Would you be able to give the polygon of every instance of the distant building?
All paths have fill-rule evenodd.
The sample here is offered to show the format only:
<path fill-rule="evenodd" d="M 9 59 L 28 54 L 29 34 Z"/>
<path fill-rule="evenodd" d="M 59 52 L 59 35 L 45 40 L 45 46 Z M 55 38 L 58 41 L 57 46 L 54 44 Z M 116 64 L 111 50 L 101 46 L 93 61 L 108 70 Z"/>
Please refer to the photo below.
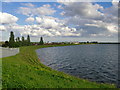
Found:
<path fill-rule="evenodd" d="M 72 44 L 79 44 L 79 42 L 75 42 Z"/>

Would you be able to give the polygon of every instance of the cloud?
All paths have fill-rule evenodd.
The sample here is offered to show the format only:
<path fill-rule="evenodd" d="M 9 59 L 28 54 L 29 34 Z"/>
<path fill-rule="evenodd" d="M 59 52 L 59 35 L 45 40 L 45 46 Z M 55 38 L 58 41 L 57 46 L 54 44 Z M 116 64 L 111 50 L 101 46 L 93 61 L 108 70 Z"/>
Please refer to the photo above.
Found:
<path fill-rule="evenodd" d="M 97 4 L 95 4 L 88 2 L 60 2 L 64 5 L 63 8 L 63 12 L 59 13 L 63 16 L 65 16 L 64 23 L 67 25 L 71 25 L 75 27 L 77 31 L 75 32 L 80 33 L 81 33 L 81 37 L 92 36 L 92 37 L 94 36 L 99 37 L 100 35 L 100 37 L 104 36 L 107 37 L 115 35 L 118 33 L 118 20 L 117 16 L 118 8 L 115 4 L 112 6 L 108 8 L 104 8 L 101 6 Z"/>
<path fill-rule="evenodd" d="M 67 4 L 73 2 L 101 2 L 99 0 L 95 1 L 97 0 L 85 0 L 87 1 L 83 0 L 57 0 L 57 2 Z"/>
<path fill-rule="evenodd" d="M 64 24 L 65 23 L 60 20 L 60 19 L 49 16 L 44 16 L 40 17 L 36 17 L 36 23 L 37 21 L 38 25 L 33 25 L 35 26 L 31 28 L 38 30 L 44 30 L 48 32 L 45 32 L 49 35 L 47 36 L 80 36 L 80 33 L 76 33 L 76 29 L 74 28 L 70 28 Z"/>
<path fill-rule="evenodd" d="M 66 19 L 65 22 L 66 24 L 75 25 L 76 28 L 78 32 L 82 30 L 81 34 L 83 37 L 88 36 L 95 34 L 97 36 L 98 35 L 99 36 L 103 35 L 107 37 L 108 36 L 111 34 L 112 35 L 113 33 L 113 35 L 118 33 L 118 24 L 113 22 L 106 22 L 103 20 L 97 20 L 91 19 L 93 20 L 89 19 L 83 19 L 79 17 L 74 17 L 72 18 L 73 17 Z"/>
<path fill-rule="evenodd" d="M 32 17 L 28 17 L 28 19 L 27 17 L 25 21 L 27 22 L 31 22 L 29 23 L 34 22 L 34 18 Z"/>
<path fill-rule="evenodd" d="M 58 5 L 57 8 L 62 9 L 63 9 L 63 6 L 62 5 Z"/>
<path fill-rule="evenodd" d="M 94 4 L 89 2 L 66 2 L 62 2 L 57 8 L 61 9 L 64 12 L 61 12 L 61 16 L 63 16 L 63 18 L 62 19 L 56 18 L 53 16 L 52 16 L 56 11 L 58 9 L 54 10 L 49 4 L 42 5 L 41 7 L 37 7 L 34 5 L 30 3 L 21 4 L 25 6 L 19 8 L 18 11 L 21 14 L 28 16 L 25 21 L 30 23 L 31 22 L 35 22 L 31 24 L 33 25 L 18 25 L 16 24 L 12 25 L 12 28 L 10 25 L 0 26 L 1 29 L 2 27 L 2 30 L 12 30 L 21 35 L 28 35 L 36 37 L 42 36 L 51 37 L 72 37 L 70 36 L 79 37 L 103 37 L 101 38 L 107 37 L 111 37 L 117 35 L 118 31 L 117 18 L 117 6 L 114 5 L 108 8 L 104 8 L 98 4 Z M 15 23 L 18 20 L 13 21 L 12 19 L 9 21 L 11 21 Z M 8 18 L 7 20 L 3 22 L 7 22 Z M 16 16 L 10 15 L 14 17 Z M 8 22 L 10 23 L 12 22 Z"/>
<path fill-rule="evenodd" d="M 17 12 L 24 15 L 28 16 L 32 16 L 37 15 L 37 16 L 44 15 L 51 15 L 55 13 L 57 11 L 52 8 L 51 7 L 49 4 L 44 5 L 40 7 L 37 7 L 37 8 L 32 5 L 34 4 L 28 3 L 27 2 L 27 6 L 25 3 L 26 7 L 19 7 L 19 8 Z M 30 7 L 28 7 L 29 5 Z M 32 6 L 33 7 L 31 7 L 31 6 Z"/>
<path fill-rule="evenodd" d="M 6 29 L 4 25 L 0 25 L 0 31 L 5 31 Z"/>
<path fill-rule="evenodd" d="M 57 29 L 54 29 L 50 28 L 52 29 L 47 29 L 43 27 L 40 25 L 27 25 L 25 26 L 16 26 L 11 28 L 16 31 L 16 30 L 20 32 L 19 33 L 22 35 L 20 36 L 24 35 L 28 35 L 29 33 L 29 35 L 37 37 L 42 36 L 52 37 L 55 36 L 78 36 L 81 34 L 69 31 L 70 29 L 67 27 L 68 28 L 64 27 L 60 28 L 63 29 L 61 31 Z"/>
<path fill-rule="evenodd" d="M 56 28 L 61 24 L 62 26 L 62 23 L 59 23 L 59 19 L 53 17 L 47 16 L 43 16 L 41 17 L 36 17 L 36 19 L 37 23 L 38 23 L 45 27 L 46 28 Z"/>
<path fill-rule="evenodd" d="M 106 8 L 105 11 L 103 9 L 104 13 L 112 14 L 110 15 L 116 15 L 118 11 L 118 3 L 116 2 L 114 3 L 117 3 L 109 8 Z"/>
<path fill-rule="evenodd" d="M 119 0 L 112 0 L 112 3 L 115 7 L 117 5 L 118 7 Z"/>
<path fill-rule="evenodd" d="M 15 23 L 19 20 L 18 19 L 17 17 L 7 13 L 4 13 L 0 12 L 0 24 L 10 24 Z"/>
<path fill-rule="evenodd" d="M 22 3 L 22 5 L 29 7 L 34 7 L 35 5 L 31 3 Z"/>
<path fill-rule="evenodd" d="M 63 10 L 64 14 L 62 15 L 67 16 L 79 16 L 80 15 L 82 17 L 86 18 L 99 19 L 103 18 L 103 16 L 104 14 L 99 11 L 97 11 L 103 9 L 103 7 L 97 4 L 93 5 L 92 3 L 88 2 L 80 2 L 82 3 L 76 2 L 68 2 L 70 3 L 65 3 L 65 6 L 62 8 L 64 8 L 64 12 Z"/>
<path fill-rule="evenodd" d="M 106 29 L 107 27 L 107 31 L 108 30 L 112 33 L 118 33 L 118 25 L 113 24 L 109 23 L 111 24 L 107 24 Z"/>
<path fill-rule="evenodd" d="M 68 25 L 67 27 L 63 21 L 57 18 L 52 17 L 48 16 L 43 16 L 45 17 L 36 17 L 36 21 L 37 21 L 39 25 L 42 25 L 40 26 L 46 28 L 44 29 L 49 29 L 50 31 L 54 30 L 52 31 L 56 30 L 60 32 L 62 32 L 62 34 L 66 33 L 70 32 L 73 33 L 71 32 L 76 32 L 76 29 L 74 28 L 69 28 Z M 73 35 L 75 35 L 74 33 Z M 63 32 L 64 32 L 65 33 L 63 33 Z M 76 33 L 76 35 L 77 35 L 77 34 Z"/>
<path fill-rule="evenodd" d="M 43 16 L 39 17 L 35 17 L 37 18 L 35 19 L 37 23 L 38 24 L 28 25 L 19 25 L 15 24 L 11 26 L 12 25 L 6 25 L 5 27 L 7 31 L 12 30 L 17 33 L 18 33 L 22 36 L 30 34 L 28 35 L 36 37 L 42 36 L 51 37 L 55 36 L 56 38 L 56 36 L 65 37 L 74 36 L 78 36 L 82 35 L 80 33 L 76 33 L 76 29 L 75 28 L 71 28 L 65 25 L 64 24 L 60 19 L 49 16 Z M 33 19 L 32 17 L 31 19 Z"/>

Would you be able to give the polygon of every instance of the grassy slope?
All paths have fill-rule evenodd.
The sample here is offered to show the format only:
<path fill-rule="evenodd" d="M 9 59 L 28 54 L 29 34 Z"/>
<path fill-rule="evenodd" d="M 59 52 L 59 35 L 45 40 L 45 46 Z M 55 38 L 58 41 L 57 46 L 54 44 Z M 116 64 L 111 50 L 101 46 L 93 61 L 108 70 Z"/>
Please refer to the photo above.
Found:
<path fill-rule="evenodd" d="M 0 90 L 1 90 L 2 86 L 2 59 L 0 57 Z"/>
<path fill-rule="evenodd" d="M 21 47 L 20 49 L 20 53 L 14 56 L 8 57 L 2 59 L 2 63 L 3 71 L 2 69 L 3 83 L 3 88 L 112 88 L 116 87 L 114 85 L 106 84 L 98 84 L 94 82 L 90 82 L 86 80 L 77 78 L 66 74 L 62 72 L 60 72 L 53 70 L 50 68 L 46 66 L 45 66 L 39 62 L 38 58 L 35 51 L 36 49 L 44 47 L 49 47 L 47 46 L 30 46 L 28 47 Z"/>

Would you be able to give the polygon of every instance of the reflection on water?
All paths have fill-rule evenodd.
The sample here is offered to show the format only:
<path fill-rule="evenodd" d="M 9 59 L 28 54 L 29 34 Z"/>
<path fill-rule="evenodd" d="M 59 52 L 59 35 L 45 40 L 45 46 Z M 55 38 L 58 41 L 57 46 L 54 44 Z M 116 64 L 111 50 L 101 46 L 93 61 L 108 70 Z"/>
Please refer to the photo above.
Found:
<path fill-rule="evenodd" d="M 99 45 L 82 45 L 72 46 L 56 47 L 52 47 L 39 49 L 36 51 L 42 63 L 56 70 L 65 72 L 72 75 L 82 78 L 88 79 L 92 81 L 100 82 L 105 83 L 115 83 L 116 85 L 117 78 L 118 72 L 117 74 L 118 64 L 118 45 L 116 44 L 105 44 L 101 45 L 97 44 Z"/>

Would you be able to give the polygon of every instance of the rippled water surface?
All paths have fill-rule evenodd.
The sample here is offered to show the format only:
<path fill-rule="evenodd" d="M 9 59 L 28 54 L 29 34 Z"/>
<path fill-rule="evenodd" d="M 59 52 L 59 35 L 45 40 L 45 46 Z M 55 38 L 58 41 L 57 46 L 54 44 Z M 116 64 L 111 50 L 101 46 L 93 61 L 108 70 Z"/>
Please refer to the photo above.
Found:
<path fill-rule="evenodd" d="M 36 50 L 37 53 L 42 63 L 56 70 L 65 72 L 66 73 L 82 78 L 88 79 L 92 81 L 100 82 L 105 83 L 115 83 L 116 85 L 117 78 L 118 60 L 118 45 L 116 44 L 99 44 L 95 45 L 78 45 L 72 46 L 54 47 L 44 48 Z"/>

